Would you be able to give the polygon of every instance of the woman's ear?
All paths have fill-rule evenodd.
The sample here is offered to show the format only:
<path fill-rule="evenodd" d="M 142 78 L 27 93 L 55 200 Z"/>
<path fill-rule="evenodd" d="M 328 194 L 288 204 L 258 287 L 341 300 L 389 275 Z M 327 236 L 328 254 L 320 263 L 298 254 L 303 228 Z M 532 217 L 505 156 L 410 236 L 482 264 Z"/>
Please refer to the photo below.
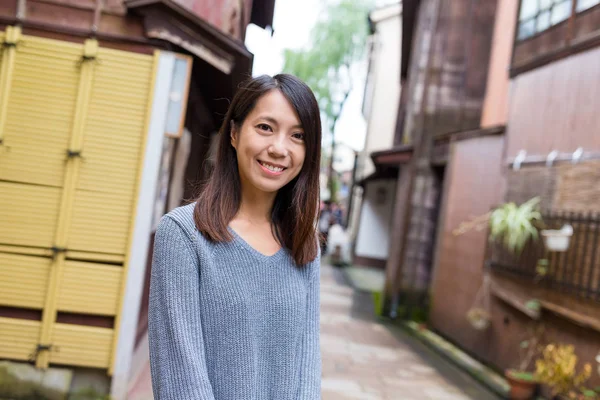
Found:
<path fill-rule="evenodd" d="M 238 132 L 235 122 L 232 119 L 230 122 L 230 138 L 232 147 L 237 148 Z"/>

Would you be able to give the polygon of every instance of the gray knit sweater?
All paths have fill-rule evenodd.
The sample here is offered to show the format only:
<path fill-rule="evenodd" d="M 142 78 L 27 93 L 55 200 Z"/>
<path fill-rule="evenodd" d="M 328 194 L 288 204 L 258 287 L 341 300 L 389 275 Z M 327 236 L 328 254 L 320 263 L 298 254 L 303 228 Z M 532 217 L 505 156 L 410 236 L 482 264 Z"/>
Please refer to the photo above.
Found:
<path fill-rule="evenodd" d="M 235 240 L 225 243 L 213 243 L 204 238 L 196 229 L 193 219 L 194 204 L 173 210 L 162 219 L 156 233 L 151 279 L 149 311 L 149 328 L 150 360 L 155 400 L 320 400 L 321 364 L 319 337 L 319 258 L 299 269 L 286 249 L 282 249 L 271 257 L 261 254 L 230 229 Z"/>

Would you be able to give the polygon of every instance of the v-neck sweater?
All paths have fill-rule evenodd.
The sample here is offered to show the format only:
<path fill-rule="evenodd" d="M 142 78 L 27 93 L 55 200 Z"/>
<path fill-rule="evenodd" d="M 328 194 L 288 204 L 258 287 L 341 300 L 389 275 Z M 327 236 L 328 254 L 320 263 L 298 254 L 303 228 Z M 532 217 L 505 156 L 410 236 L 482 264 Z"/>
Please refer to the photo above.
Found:
<path fill-rule="evenodd" d="M 174 210 L 161 219 L 155 237 L 151 276 L 148 327 L 152 381 L 155 400 L 320 400 L 321 366 L 319 335 L 319 299 L 320 257 L 304 266 L 298 266 L 287 249 L 283 248 L 270 257 L 260 253 L 231 229 L 233 240 L 229 242 L 213 242 L 205 238 L 196 228 L 193 217 L 194 203 Z"/>

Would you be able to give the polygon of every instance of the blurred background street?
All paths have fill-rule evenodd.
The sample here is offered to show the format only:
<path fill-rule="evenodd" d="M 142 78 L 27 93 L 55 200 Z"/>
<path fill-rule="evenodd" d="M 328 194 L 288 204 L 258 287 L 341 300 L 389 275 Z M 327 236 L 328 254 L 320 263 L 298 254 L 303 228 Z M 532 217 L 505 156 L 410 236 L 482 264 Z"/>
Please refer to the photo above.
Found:
<path fill-rule="evenodd" d="M 400 328 L 376 319 L 373 314 L 373 301 L 368 292 L 354 290 L 343 273 L 325 264 L 322 274 L 321 307 L 321 333 L 323 364 L 323 399 L 404 399 L 408 400 L 427 399 L 465 400 L 470 399 L 494 400 L 499 398 L 449 362 Z"/>

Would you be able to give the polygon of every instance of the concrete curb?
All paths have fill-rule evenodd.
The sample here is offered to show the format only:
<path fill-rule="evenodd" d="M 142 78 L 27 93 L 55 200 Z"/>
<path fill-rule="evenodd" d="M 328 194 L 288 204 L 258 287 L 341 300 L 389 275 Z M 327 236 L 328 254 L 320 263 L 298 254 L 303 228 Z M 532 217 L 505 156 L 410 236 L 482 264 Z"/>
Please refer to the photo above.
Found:
<path fill-rule="evenodd" d="M 471 357 L 458 348 L 430 330 L 420 328 L 418 324 L 410 321 L 400 324 L 408 333 L 417 338 L 435 351 L 440 354 L 463 370 L 483 385 L 501 397 L 508 399 L 509 395 L 510 387 L 507 381 L 497 373 Z"/>

